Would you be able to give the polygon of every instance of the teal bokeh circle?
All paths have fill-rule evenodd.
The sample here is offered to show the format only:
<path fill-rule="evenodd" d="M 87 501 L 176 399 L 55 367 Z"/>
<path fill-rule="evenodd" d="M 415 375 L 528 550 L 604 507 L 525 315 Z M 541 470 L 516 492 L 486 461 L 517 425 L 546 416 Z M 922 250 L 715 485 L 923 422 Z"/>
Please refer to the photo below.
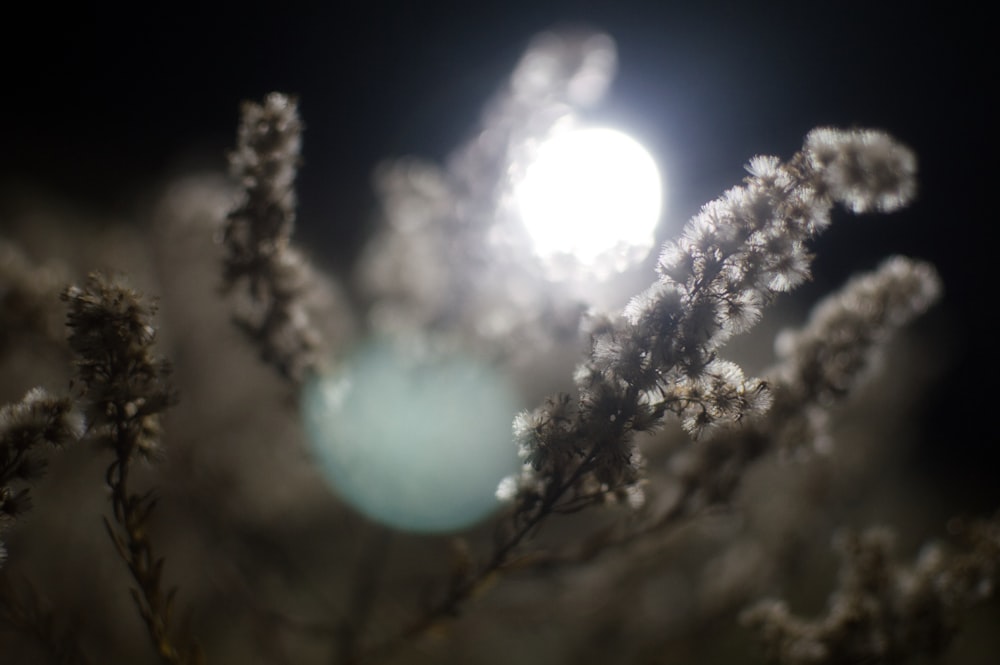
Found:
<path fill-rule="evenodd" d="M 494 493 L 501 479 L 517 470 L 518 463 L 511 437 L 511 421 L 518 408 L 518 396 L 511 382 L 489 365 L 458 355 L 416 359 L 385 343 L 372 343 L 365 346 L 335 372 L 310 379 L 302 394 L 302 412 L 307 436 L 323 474 L 337 494 L 368 517 L 403 531 L 444 532 L 459 530 L 481 520 L 499 506 Z"/>

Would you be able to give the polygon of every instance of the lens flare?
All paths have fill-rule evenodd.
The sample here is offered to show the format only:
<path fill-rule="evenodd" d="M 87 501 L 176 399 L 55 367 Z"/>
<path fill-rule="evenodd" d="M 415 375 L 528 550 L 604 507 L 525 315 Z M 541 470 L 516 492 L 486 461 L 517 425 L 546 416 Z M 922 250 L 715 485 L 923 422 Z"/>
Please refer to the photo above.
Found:
<path fill-rule="evenodd" d="M 505 377 L 487 365 L 457 355 L 417 359 L 388 344 L 375 343 L 363 348 L 341 371 L 311 380 L 303 394 L 302 410 L 306 431 L 325 478 L 344 500 L 372 519 L 401 530 L 416 532 L 445 532 L 459 530 L 481 520 L 498 507 L 495 492 L 498 482 L 519 467 L 511 436 L 511 419 L 518 409 L 517 392 Z"/>

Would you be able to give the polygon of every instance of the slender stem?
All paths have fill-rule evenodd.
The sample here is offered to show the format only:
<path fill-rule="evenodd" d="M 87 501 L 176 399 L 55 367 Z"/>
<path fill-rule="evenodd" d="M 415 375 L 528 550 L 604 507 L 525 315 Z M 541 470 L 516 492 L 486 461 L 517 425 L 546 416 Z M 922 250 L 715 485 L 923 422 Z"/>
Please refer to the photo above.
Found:
<path fill-rule="evenodd" d="M 460 607 L 480 590 L 488 580 L 501 571 L 509 564 L 512 553 L 544 520 L 554 512 L 559 501 L 593 467 L 597 446 L 595 445 L 569 477 L 546 494 L 540 507 L 514 530 L 505 541 L 496 547 L 487 563 L 473 575 L 452 586 L 446 597 L 430 608 L 397 635 L 385 643 L 349 661 L 353 665 L 363 662 L 375 662 L 389 657 L 411 641 L 419 638 L 441 621 L 457 616 Z"/>
<path fill-rule="evenodd" d="M 131 494 L 128 484 L 132 452 L 136 446 L 127 423 L 119 419 L 115 424 L 114 431 L 116 458 L 108 469 L 107 481 L 112 493 L 113 516 L 119 528 L 115 530 L 108 524 L 108 531 L 138 588 L 133 588 L 133 598 L 145 623 L 154 648 L 162 661 L 171 665 L 182 665 L 189 662 L 174 645 L 169 633 L 169 615 L 173 592 L 164 594 L 160 586 L 162 561 L 154 559 L 152 546 L 146 533 L 145 522 L 153 503 L 150 497 Z"/>

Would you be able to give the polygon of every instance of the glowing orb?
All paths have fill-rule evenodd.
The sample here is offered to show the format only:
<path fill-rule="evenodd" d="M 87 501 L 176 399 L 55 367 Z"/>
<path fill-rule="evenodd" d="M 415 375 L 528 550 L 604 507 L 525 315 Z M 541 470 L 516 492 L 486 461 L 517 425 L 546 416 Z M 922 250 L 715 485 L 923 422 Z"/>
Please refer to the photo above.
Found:
<path fill-rule="evenodd" d="M 302 408 L 306 431 L 326 479 L 343 499 L 372 519 L 402 530 L 421 532 L 446 532 L 460 529 L 479 521 L 499 506 L 494 494 L 499 481 L 519 467 L 511 436 L 511 421 L 519 406 L 513 386 L 489 366 L 458 357 L 418 361 L 385 344 L 372 344 L 362 350 L 338 374 L 314 378 L 303 392 Z"/>
<path fill-rule="evenodd" d="M 536 252 L 544 258 L 567 254 L 582 264 L 593 265 L 606 258 L 613 260 L 618 270 L 623 268 L 621 258 L 627 256 L 629 262 L 643 259 L 654 244 L 654 232 L 660 216 L 662 198 L 660 174 L 652 157 L 637 141 L 618 131 L 601 127 L 563 132 L 554 136 L 539 147 L 535 160 L 526 168 L 523 179 L 514 187 L 514 197 Z"/>

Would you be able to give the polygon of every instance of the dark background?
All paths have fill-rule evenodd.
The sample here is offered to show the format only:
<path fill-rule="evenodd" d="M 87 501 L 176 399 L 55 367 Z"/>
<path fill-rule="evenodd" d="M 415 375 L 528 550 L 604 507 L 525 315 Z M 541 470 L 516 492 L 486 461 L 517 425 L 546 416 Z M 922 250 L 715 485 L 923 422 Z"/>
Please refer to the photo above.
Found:
<path fill-rule="evenodd" d="M 582 24 L 607 31 L 619 45 L 619 76 L 599 115 L 630 131 L 648 145 L 663 163 L 669 190 L 667 216 L 677 226 L 702 204 L 739 180 L 746 159 L 759 152 L 789 156 L 810 128 L 824 124 L 883 128 L 913 147 L 921 160 L 920 199 L 903 213 L 853 220 L 843 214 L 817 247 L 815 295 L 828 291 L 851 273 L 895 252 L 927 258 L 938 266 L 945 282 L 946 298 L 931 319 L 949 333 L 948 372 L 918 408 L 923 434 L 914 463 L 939 475 L 963 505 L 984 510 L 996 508 L 996 469 L 1000 461 L 991 422 L 996 387 L 993 309 L 997 302 L 993 247 L 996 107 L 987 97 L 996 87 L 996 66 L 985 15 L 953 3 L 811 2 L 544 2 L 540 1 L 412 2 L 381 0 L 303 5 L 141 3 L 65 9 L 38 2 L 6 16 L 0 32 L 0 184 L 6 192 L 30 190 L 107 215 L 133 215 L 156 188 L 173 175 L 194 170 L 224 170 L 226 152 L 233 142 L 239 103 L 278 90 L 299 95 L 306 129 L 300 195 L 300 240 L 329 266 L 345 267 L 370 231 L 374 204 L 369 174 L 380 159 L 409 153 L 439 160 L 474 131 L 481 106 L 503 82 L 533 34 L 560 24 Z"/>

